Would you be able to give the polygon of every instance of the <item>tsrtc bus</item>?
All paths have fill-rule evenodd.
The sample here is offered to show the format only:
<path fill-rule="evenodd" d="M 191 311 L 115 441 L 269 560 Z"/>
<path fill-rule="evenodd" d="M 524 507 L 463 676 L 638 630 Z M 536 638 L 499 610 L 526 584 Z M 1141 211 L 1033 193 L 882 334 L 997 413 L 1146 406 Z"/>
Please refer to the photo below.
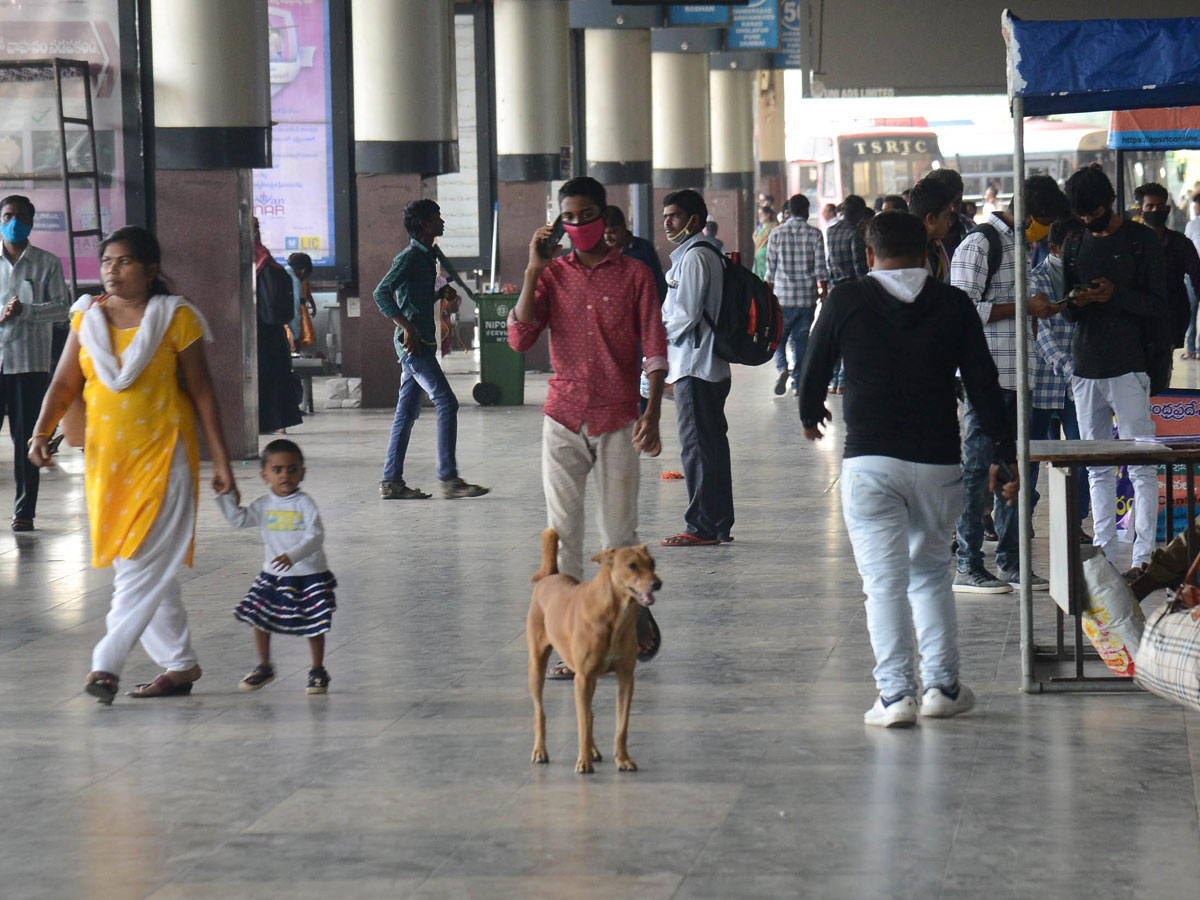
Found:
<path fill-rule="evenodd" d="M 871 124 L 857 127 L 851 126 L 832 135 L 804 137 L 801 144 L 801 159 L 791 162 L 789 168 L 789 193 L 805 193 L 810 199 L 814 215 L 828 203 L 839 204 L 849 194 L 857 194 L 871 204 L 877 196 L 899 193 L 909 188 L 932 169 L 943 164 L 937 134 L 920 120 L 874 120 Z"/>

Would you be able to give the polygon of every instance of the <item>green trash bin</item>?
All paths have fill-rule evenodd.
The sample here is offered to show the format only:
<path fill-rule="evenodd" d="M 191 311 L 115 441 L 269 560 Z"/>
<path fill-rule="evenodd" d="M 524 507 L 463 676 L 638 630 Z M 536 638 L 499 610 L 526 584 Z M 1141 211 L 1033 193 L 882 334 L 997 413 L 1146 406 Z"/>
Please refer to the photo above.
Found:
<path fill-rule="evenodd" d="M 480 356 L 480 381 L 473 390 L 473 398 L 482 405 L 524 405 L 524 354 L 515 351 L 509 346 L 507 322 L 509 313 L 518 300 L 518 295 L 506 294 L 476 294 Z"/>

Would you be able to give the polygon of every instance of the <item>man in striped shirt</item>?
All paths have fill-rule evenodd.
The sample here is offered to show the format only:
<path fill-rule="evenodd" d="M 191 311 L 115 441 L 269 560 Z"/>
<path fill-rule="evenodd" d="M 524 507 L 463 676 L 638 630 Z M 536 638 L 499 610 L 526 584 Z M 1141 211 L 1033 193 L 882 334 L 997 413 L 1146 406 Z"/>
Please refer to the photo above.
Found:
<path fill-rule="evenodd" d="M 797 194 L 788 199 L 789 219 L 771 232 L 767 242 L 765 280 L 778 298 L 782 310 L 783 330 L 774 361 L 779 375 L 775 387 L 775 395 L 783 395 L 788 380 L 787 345 L 791 344 L 794 362 L 791 372 L 794 393 L 799 388 L 799 378 L 820 287 L 825 281 L 826 264 L 823 240 L 820 230 L 808 224 L 809 200 L 804 194 Z"/>
<path fill-rule="evenodd" d="M 51 347 L 53 323 L 66 320 L 70 304 L 60 260 L 56 255 L 31 245 L 28 238 L 33 226 L 35 210 L 29 199 L 18 194 L 0 200 L 0 235 L 2 239 L 0 258 L 0 423 L 6 418 L 14 447 L 14 473 L 16 485 L 16 499 L 12 527 L 14 531 L 33 531 L 39 484 L 39 470 L 27 460 L 27 448 L 48 385 L 53 364 Z"/>

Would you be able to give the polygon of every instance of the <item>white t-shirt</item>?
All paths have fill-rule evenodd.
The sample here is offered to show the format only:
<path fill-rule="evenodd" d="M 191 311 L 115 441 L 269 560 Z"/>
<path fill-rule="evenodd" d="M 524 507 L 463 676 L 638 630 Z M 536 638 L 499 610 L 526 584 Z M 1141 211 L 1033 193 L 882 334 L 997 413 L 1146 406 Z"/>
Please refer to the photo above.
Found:
<path fill-rule="evenodd" d="M 271 492 L 256 499 L 247 507 L 239 507 L 232 494 L 218 495 L 216 499 L 228 521 L 236 527 L 242 528 L 259 526 L 265 547 L 263 571 L 277 576 L 288 577 L 310 575 L 328 571 L 328 564 L 322 549 L 324 534 L 319 512 L 313 500 L 301 490 L 283 498 Z M 286 552 L 293 564 L 291 569 L 281 571 L 271 566 L 271 560 Z"/>

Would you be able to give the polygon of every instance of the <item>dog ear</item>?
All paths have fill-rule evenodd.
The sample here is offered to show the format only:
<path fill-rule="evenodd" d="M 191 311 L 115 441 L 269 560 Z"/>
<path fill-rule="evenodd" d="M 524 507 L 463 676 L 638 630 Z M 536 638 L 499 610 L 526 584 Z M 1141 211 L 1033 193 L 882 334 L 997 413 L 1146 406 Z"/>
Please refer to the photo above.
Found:
<path fill-rule="evenodd" d="M 602 566 L 611 563 L 616 551 L 613 549 L 607 549 L 598 554 L 594 555 L 591 559 L 591 561 L 599 564 Z"/>
<path fill-rule="evenodd" d="M 641 545 L 637 545 L 634 549 L 642 553 L 649 555 L 648 550 L 648 545 L 644 543 Z"/>

